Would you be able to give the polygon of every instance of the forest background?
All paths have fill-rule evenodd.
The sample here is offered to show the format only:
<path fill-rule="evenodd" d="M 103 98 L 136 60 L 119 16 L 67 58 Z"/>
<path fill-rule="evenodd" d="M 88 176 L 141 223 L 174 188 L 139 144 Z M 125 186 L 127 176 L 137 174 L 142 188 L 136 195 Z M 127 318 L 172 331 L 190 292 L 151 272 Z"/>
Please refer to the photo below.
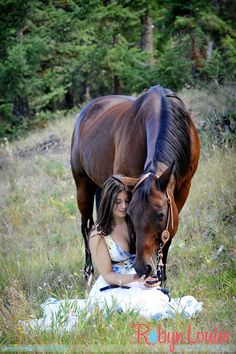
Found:
<path fill-rule="evenodd" d="M 149 87 L 158 83 L 173 90 L 179 90 L 185 87 L 206 87 L 213 82 L 217 85 L 236 80 L 236 31 L 235 26 L 236 2 L 229 0 L 156 1 L 136 0 L 90 0 L 86 1 L 78 0 L 0 0 L 0 137 L 15 137 L 20 132 L 42 124 L 55 116 L 55 112 L 66 111 L 79 106 L 89 99 L 102 95 L 113 94 L 137 95 Z"/>

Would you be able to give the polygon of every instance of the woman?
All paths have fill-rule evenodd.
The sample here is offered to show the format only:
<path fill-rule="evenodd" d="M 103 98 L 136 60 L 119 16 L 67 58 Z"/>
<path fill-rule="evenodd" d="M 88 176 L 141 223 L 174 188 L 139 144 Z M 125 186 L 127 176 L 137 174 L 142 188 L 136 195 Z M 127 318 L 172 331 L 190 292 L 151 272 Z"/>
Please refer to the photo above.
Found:
<path fill-rule="evenodd" d="M 186 296 L 180 299 L 170 299 L 163 289 L 161 289 L 156 279 L 149 277 L 145 279 L 145 275 L 139 278 L 135 271 L 133 264 L 135 256 L 135 234 L 133 228 L 132 222 L 127 213 L 129 202 L 131 198 L 131 194 L 127 191 L 124 185 L 114 177 L 111 177 L 104 183 L 102 192 L 97 221 L 90 234 L 89 243 L 93 260 L 100 275 L 96 281 L 87 299 L 75 300 L 66 300 L 48 299 L 42 306 L 44 317 L 39 320 L 30 321 L 31 328 L 42 327 L 45 329 L 64 330 L 71 331 L 76 329 L 78 322 L 78 312 L 84 310 L 88 311 L 88 316 L 92 315 L 92 310 L 98 306 L 103 311 L 106 316 L 106 311 L 114 311 L 118 312 L 127 311 L 137 311 L 142 316 L 156 319 L 174 317 L 176 313 L 183 313 L 187 318 L 202 310 L 202 304 L 191 296 Z"/>
<path fill-rule="evenodd" d="M 123 285 L 137 280 L 138 278 L 133 272 L 133 262 L 135 255 L 135 238 L 132 223 L 127 213 L 129 202 L 131 198 L 131 195 L 120 182 L 113 178 L 109 178 L 104 184 L 101 198 L 100 207 L 98 211 L 98 216 L 97 221 L 90 235 L 89 243 L 93 260 L 98 270 L 102 277 L 107 283 L 112 285 L 115 284 Z M 132 271 L 132 275 L 128 274 Z"/>
<path fill-rule="evenodd" d="M 97 221 L 90 234 L 89 243 L 93 260 L 101 276 L 97 279 L 97 286 L 104 285 L 112 285 L 110 288 L 116 288 L 115 285 L 123 286 L 136 281 L 143 283 L 145 276 L 139 279 L 133 267 L 133 263 L 135 256 L 135 236 L 132 222 L 127 213 L 129 202 L 131 198 L 131 193 L 127 191 L 124 185 L 113 177 L 111 177 L 104 183 L 103 188 Z M 149 276 L 145 281 L 158 281 Z"/>
<path fill-rule="evenodd" d="M 100 274 L 89 295 L 89 299 L 94 303 L 99 303 L 100 308 L 110 308 L 115 306 L 118 311 L 134 310 L 138 312 L 143 316 L 159 319 L 174 316 L 176 312 L 184 312 L 184 316 L 190 316 L 201 310 L 202 304 L 197 302 L 192 296 L 186 296 L 181 299 L 170 300 L 169 296 L 164 289 L 160 288 L 157 279 L 143 276 L 140 279 L 134 270 L 133 263 L 135 256 L 135 237 L 132 222 L 127 213 L 129 203 L 131 195 L 123 184 L 114 177 L 110 177 L 104 184 L 103 187 L 97 221 L 90 235 L 89 243 L 93 260 Z"/>

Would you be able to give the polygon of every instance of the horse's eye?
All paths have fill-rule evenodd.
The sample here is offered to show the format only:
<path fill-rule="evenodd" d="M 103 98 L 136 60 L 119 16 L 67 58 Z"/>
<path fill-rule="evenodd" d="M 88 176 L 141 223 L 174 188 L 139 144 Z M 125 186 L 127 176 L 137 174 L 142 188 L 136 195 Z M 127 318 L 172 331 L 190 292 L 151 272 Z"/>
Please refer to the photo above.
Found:
<path fill-rule="evenodd" d="M 157 214 L 157 219 L 160 221 L 162 221 L 164 217 L 164 213 L 161 212 Z"/>

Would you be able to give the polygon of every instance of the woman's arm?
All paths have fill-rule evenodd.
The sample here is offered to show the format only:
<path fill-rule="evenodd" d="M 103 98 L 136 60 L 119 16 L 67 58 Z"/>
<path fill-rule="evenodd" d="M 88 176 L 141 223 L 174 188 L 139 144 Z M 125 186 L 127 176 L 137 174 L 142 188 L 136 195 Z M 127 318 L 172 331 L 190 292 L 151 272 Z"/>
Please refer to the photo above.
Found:
<path fill-rule="evenodd" d="M 90 235 L 89 244 L 92 256 L 93 261 L 95 264 L 99 272 L 107 283 L 110 284 L 124 285 L 141 279 L 135 274 L 126 275 L 115 273 L 112 269 L 112 265 L 109 253 L 105 242 L 104 237 L 99 234 L 97 230 L 93 230 Z"/>

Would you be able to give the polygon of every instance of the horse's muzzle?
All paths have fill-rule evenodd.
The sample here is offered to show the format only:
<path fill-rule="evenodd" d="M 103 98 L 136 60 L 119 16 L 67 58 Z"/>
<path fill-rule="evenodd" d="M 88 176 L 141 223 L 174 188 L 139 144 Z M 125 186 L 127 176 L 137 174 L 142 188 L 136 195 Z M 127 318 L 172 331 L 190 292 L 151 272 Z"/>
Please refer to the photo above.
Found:
<path fill-rule="evenodd" d="M 144 275 L 146 275 L 146 277 L 151 276 L 155 276 L 156 274 L 156 270 L 152 268 L 153 267 L 149 264 L 142 264 L 144 265 L 140 266 L 135 265 L 134 267 L 136 272 L 139 276 L 140 277 Z"/>

